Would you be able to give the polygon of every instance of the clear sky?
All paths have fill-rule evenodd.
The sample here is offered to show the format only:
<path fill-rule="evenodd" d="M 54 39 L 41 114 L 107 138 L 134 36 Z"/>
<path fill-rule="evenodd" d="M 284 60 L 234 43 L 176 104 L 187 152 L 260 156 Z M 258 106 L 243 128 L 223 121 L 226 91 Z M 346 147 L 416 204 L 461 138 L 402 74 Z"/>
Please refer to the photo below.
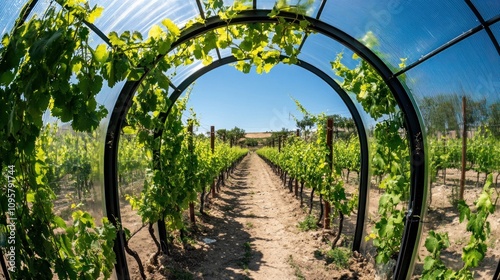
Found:
<path fill-rule="evenodd" d="M 211 125 L 229 129 L 237 126 L 249 132 L 260 131 L 276 131 L 282 128 L 295 129 L 295 122 L 290 114 L 300 116 L 291 97 L 296 98 L 312 113 L 323 112 L 348 116 L 349 112 L 335 92 L 324 82 L 304 69 L 295 66 L 279 65 L 268 74 L 258 75 L 253 71 L 249 74 L 243 74 L 228 66 L 223 66 L 204 75 L 195 83 L 189 104 L 197 113 L 201 123 L 200 131 L 208 130 Z M 367 0 L 345 0 L 341 1 L 328 1 L 320 19 L 356 38 L 362 38 L 370 30 L 381 43 L 375 50 L 384 54 L 384 61 L 395 67 L 405 57 L 408 64 L 416 61 L 426 54 L 479 24 L 476 17 L 464 2 L 444 1 L 427 1 L 421 2 L 403 1 L 396 6 L 387 1 Z M 500 100 L 500 58 L 487 33 L 483 30 L 410 70 L 402 77 L 411 94 L 417 98 L 445 94 L 470 95 L 493 102 Z M 119 1 L 107 1 L 100 0 L 91 2 L 106 6 L 102 17 L 96 21 L 96 25 L 107 33 L 112 29 L 120 32 L 126 30 L 142 30 L 145 38 L 151 24 L 159 24 L 164 17 L 168 15 L 182 26 L 191 14 L 195 15 L 199 13 L 194 1 L 174 1 L 178 9 L 169 9 L 171 4 L 158 8 L 159 0 L 148 1 L 148 5 L 142 5 L 137 0 L 132 7 Z M 303 49 L 307 56 L 301 58 L 322 69 L 329 69 L 329 64 L 344 47 L 322 35 L 314 34 L 309 36 Z M 0 35 L 9 32 L 25 0 L 0 0 Z M 500 4 L 498 0 L 474 1 L 486 21 L 498 15 Z M 104 87 L 97 100 L 112 112 L 113 102 L 120 90 L 122 83 L 111 89 Z M 49 1 L 39 1 L 32 13 L 42 14 Z M 270 8 L 275 1 L 258 0 L 258 8 Z M 500 21 L 490 27 L 494 35 L 500 39 Z M 349 64 L 349 56 L 347 51 L 344 63 Z M 94 33 L 95 42 L 101 42 Z"/>
<path fill-rule="evenodd" d="M 230 129 L 236 126 L 250 132 L 277 131 L 283 128 L 296 129 L 296 125 L 293 115 L 300 119 L 302 115 L 297 109 L 292 98 L 297 99 L 310 113 L 317 114 L 323 112 L 330 114 L 339 114 L 345 116 L 350 116 L 348 109 L 335 91 L 322 80 L 313 74 L 299 67 L 280 64 L 274 67 L 269 73 L 260 75 L 253 70 L 248 74 L 241 73 L 229 65 L 223 66 L 212 71 L 199 78 L 195 83 L 187 107 L 192 107 L 196 113 L 201 125 L 198 131 L 203 132 L 208 131 L 213 124 L 216 130 L 222 128 Z M 189 112 L 185 112 L 184 118 L 189 117 Z"/>

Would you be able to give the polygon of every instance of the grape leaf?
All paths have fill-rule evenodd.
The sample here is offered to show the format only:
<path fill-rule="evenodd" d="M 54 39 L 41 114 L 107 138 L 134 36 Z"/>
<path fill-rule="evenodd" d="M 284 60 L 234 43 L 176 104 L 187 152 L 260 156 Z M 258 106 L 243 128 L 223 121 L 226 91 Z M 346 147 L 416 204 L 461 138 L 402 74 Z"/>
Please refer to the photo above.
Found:
<path fill-rule="evenodd" d="M 97 61 L 101 63 L 103 63 L 107 61 L 109 55 L 105 44 L 102 44 L 98 45 L 94 52 L 94 56 Z"/>

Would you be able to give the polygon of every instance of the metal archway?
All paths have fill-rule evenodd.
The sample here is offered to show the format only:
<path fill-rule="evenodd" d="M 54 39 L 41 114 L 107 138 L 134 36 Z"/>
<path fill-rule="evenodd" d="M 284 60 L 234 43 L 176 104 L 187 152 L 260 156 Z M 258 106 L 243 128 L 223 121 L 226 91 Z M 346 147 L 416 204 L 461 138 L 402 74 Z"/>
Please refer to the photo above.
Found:
<path fill-rule="evenodd" d="M 357 220 L 353 243 L 353 250 L 359 251 L 363 237 L 364 227 L 364 223 L 366 215 L 368 198 L 368 187 L 370 174 L 369 169 L 369 147 L 367 133 L 361 116 L 354 103 L 345 90 L 328 75 L 318 68 L 311 64 L 299 59 L 295 65 L 311 72 L 328 84 L 339 95 L 346 105 L 355 122 L 360 142 L 361 154 L 361 170 L 366 172 L 361 172 L 360 176 Z M 187 88 L 197 79 L 207 73 L 215 69 L 228 64 L 239 61 L 234 56 L 230 56 L 221 59 L 211 64 L 200 69 L 181 82 L 174 92 L 169 98 L 173 104 Z M 163 116 L 163 119 L 159 122 L 165 122 L 168 113 L 173 105 L 171 105 Z M 281 59 L 286 58 L 286 56 L 281 56 Z"/>
<path fill-rule="evenodd" d="M 411 172 L 410 179 L 410 197 L 401 247 L 398 257 L 394 274 L 394 279 L 403 279 L 409 277 L 412 271 L 412 266 L 417 250 L 421 228 L 421 221 L 424 215 L 427 189 L 426 178 L 427 169 L 426 162 L 426 148 L 423 141 L 424 137 L 420 118 L 413 101 L 397 77 L 383 61 L 373 52 L 354 38 L 341 30 L 314 18 L 303 16 L 303 18 L 311 23 L 310 29 L 326 36 L 342 44 L 357 54 L 373 66 L 389 87 L 403 113 L 409 139 Z M 135 92 L 148 73 L 147 72 L 137 81 L 128 81 L 121 90 L 110 118 L 105 141 L 104 162 L 104 178 L 106 209 L 108 219 L 114 223 L 120 220 L 120 210 L 118 197 L 117 168 L 118 145 L 120 132 Z M 228 24 L 217 16 L 206 19 L 204 25 L 194 25 L 184 31 L 179 39 L 171 46 L 171 50 L 179 45 L 208 31 L 228 25 L 264 22 L 277 22 L 276 18 L 269 17 L 270 10 L 247 10 L 242 12 Z M 128 271 L 123 247 L 125 239 L 124 233 L 120 232 L 115 243 L 115 252 L 117 256 L 116 272 L 118 277 L 122 279 L 128 279 Z M 297 20 L 297 14 L 282 12 L 279 16 L 289 22 Z M 159 55 L 157 59 L 162 59 Z"/>

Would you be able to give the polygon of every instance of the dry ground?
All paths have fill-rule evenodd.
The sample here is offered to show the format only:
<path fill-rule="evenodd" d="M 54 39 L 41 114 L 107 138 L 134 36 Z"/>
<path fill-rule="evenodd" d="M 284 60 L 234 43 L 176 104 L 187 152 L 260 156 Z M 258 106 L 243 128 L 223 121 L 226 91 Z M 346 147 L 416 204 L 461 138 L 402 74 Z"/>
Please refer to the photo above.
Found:
<path fill-rule="evenodd" d="M 307 232 L 301 231 L 297 226 L 299 221 L 305 220 L 306 212 L 300 206 L 300 202 L 282 186 L 280 179 L 272 171 L 256 154 L 250 153 L 239 165 L 216 198 L 211 201 L 207 216 L 197 216 L 197 232 L 191 235 L 190 245 L 183 249 L 180 245 L 176 246 L 171 257 L 163 257 L 161 267 L 150 266 L 148 277 L 155 279 L 241 279 L 374 279 L 374 267 L 358 254 L 350 258 L 348 268 L 340 268 L 332 263 L 328 264 L 325 258 L 319 251 L 329 249 L 325 239 L 333 239 L 332 232 L 319 230 Z M 132 238 L 131 246 L 141 254 L 145 261 L 152 252 L 153 244 L 144 229 L 144 233 Z M 130 261 L 134 279 L 138 279 L 137 266 Z M 206 240 L 215 242 L 206 245 Z M 130 218 L 126 214 L 123 218 Z"/>
<path fill-rule="evenodd" d="M 185 246 L 179 240 L 178 233 L 174 234 L 172 256 L 162 257 L 160 266 L 151 265 L 149 259 L 155 250 L 154 244 L 146 229 L 139 231 L 130 242 L 130 247 L 138 252 L 147 269 L 148 279 L 380 279 L 371 263 L 374 249 L 370 241 L 366 245 L 365 255 L 370 261 L 360 256 L 352 257 L 346 270 L 327 263 L 324 256 L 318 253 L 327 250 L 328 246 L 325 241 L 333 239 L 332 231 L 317 230 L 305 232 L 298 229 L 298 222 L 304 220 L 307 210 L 300 207 L 299 201 L 283 187 L 282 182 L 262 160 L 253 153 L 243 160 L 227 180 L 217 198 L 211 200 L 207 207 L 207 216 L 197 214 L 197 227 L 191 228 Z M 470 236 L 465 229 L 465 223 L 458 223 L 458 212 L 452 205 L 452 195 L 454 186 L 458 185 L 459 171 L 448 169 L 446 183 L 441 175 L 432 188 L 432 201 L 425 219 L 419 258 L 416 262 L 414 279 L 418 279 L 422 269 L 422 262 L 427 253 L 423 245 L 425 239 L 430 229 L 449 233 L 451 246 L 441 254 L 448 266 L 457 268 L 461 266 L 461 253 Z M 475 272 L 475 279 L 492 279 L 500 257 L 500 214 L 498 210 L 488 218 L 492 231 L 485 260 Z M 130 207 L 126 201 L 121 200 L 123 225 L 133 231 L 141 227 L 140 217 Z M 475 186 L 476 172 L 468 171 L 465 198 L 470 206 L 481 192 L 484 175 L 480 176 L 480 187 Z M 377 216 L 378 199 L 381 192 L 373 187 L 370 191 L 370 201 L 367 220 L 368 232 Z M 348 238 L 353 232 L 356 219 L 355 215 L 346 220 L 344 232 L 346 241 L 342 245 L 348 245 Z M 140 279 L 136 262 L 127 256 L 132 279 Z M 347 188 L 351 192 L 355 192 L 358 183 L 353 174 Z M 308 201 L 309 189 L 305 189 L 304 202 Z M 315 210 L 313 214 L 317 215 L 318 202 L 315 196 Z M 140 183 L 131 185 L 132 189 L 138 190 Z M 55 210 L 61 211 L 64 205 Z M 0 279 L 4 279 L 0 270 Z"/>

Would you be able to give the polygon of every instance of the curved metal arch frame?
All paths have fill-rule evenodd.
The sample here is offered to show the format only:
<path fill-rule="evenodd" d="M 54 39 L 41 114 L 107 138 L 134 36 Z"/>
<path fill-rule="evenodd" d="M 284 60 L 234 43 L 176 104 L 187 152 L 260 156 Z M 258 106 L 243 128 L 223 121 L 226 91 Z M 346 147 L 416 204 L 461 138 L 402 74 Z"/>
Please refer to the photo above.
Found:
<path fill-rule="evenodd" d="M 314 74 L 325 82 L 339 95 L 346 105 L 354 120 L 358 133 L 360 143 L 361 157 L 361 170 L 359 186 L 358 211 L 356 226 L 353 243 L 353 251 L 359 251 L 363 237 L 364 227 L 364 223 L 366 215 L 368 198 L 368 189 L 370 170 L 368 137 L 366 131 L 363 120 L 353 101 L 344 89 L 327 74 L 323 71 L 311 64 L 299 59 L 295 65 L 309 71 Z M 207 73 L 222 66 L 239 61 L 233 56 L 228 56 L 217 61 L 198 70 L 182 81 L 177 87 L 177 89 L 169 98 L 172 104 L 167 111 L 168 112 L 183 92 L 197 79 Z M 286 58 L 286 56 L 281 56 L 281 59 Z"/>
<path fill-rule="evenodd" d="M 339 29 L 314 18 L 302 15 L 301 18 L 309 21 L 311 30 L 322 34 L 344 45 L 372 65 L 389 87 L 403 113 L 410 145 L 410 162 L 411 166 L 410 185 L 410 197 L 401 247 L 394 272 L 394 279 L 410 278 L 419 240 L 426 202 L 427 186 L 426 178 L 427 170 L 426 147 L 420 117 L 413 100 L 404 87 L 387 65 L 373 52 L 354 38 Z M 109 220 L 115 224 L 121 220 L 118 196 L 117 175 L 117 155 L 120 131 L 135 92 L 148 73 L 145 73 L 143 77 L 137 81 L 127 81 L 119 95 L 110 118 L 105 141 L 104 162 L 104 178 L 106 210 Z M 229 23 L 222 20 L 217 16 L 206 19 L 205 23 L 194 25 L 184 30 L 179 39 L 171 46 L 171 50 L 179 45 L 208 31 L 228 25 L 264 22 L 276 23 L 278 19 L 269 17 L 270 10 L 247 10 L 242 12 Z M 125 239 L 124 233 L 120 232 L 115 243 L 115 252 L 117 256 L 116 272 L 119 279 L 128 279 L 128 270 L 123 247 Z M 282 12 L 279 16 L 288 22 L 296 22 L 297 14 Z"/>

